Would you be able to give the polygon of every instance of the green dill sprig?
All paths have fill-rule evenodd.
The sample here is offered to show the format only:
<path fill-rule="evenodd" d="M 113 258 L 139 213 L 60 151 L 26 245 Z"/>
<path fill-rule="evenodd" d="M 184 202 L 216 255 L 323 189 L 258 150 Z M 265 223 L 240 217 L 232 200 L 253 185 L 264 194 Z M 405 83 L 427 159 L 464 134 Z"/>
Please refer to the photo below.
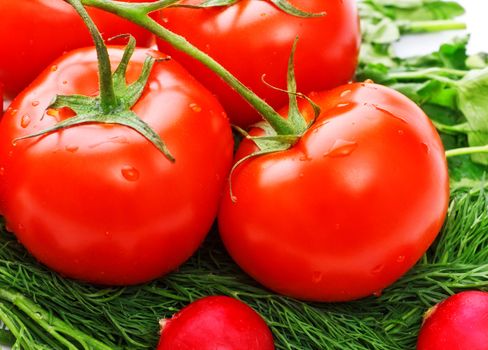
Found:
<path fill-rule="evenodd" d="M 19 293 L 39 306 L 54 319 L 62 320 L 72 328 L 104 343 L 113 349 L 153 349 L 158 339 L 158 318 L 168 317 L 190 302 L 207 295 L 228 295 L 244 301 L 261 314 L 272 328 L 278 349 L 314 350 L 319 349 L 371 349 L 380 350 L 413 349 L 423 314 L 428 308 L 449 295 L 462 290 L 473 289 L 488 290 L 488 239 L 485 234 L 488 227 L 488 196 L 482 191 L 458 191 L 453 194 L 447 220 L 438 241 L 418 264 L 404 277 L 377 297 L 372 297 L 349 303 L 306 303 L 275 294 L 262 288 L 247 276 L 232 262 L 214 233 L 197 254 L 178 271 L 162 279 L 145 285 L 121 288 L 103 288 L 64 279 L 35 262 L 9 234 L 2 230 L 2 247 L 0 251 L 0 299 L 3 290 Z M 58 349 L 64 348 L 37 323 L 14 306 L 1 299 L 0 318 L 14 325 L 19 344 L 24 348 L 22 341 Z"/>

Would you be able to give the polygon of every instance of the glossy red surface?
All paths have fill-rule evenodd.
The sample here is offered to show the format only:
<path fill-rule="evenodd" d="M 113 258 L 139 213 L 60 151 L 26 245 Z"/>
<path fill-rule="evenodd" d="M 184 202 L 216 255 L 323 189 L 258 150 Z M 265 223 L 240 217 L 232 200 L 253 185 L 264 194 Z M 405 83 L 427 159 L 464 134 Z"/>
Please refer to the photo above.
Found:
<path fill-rule="evenodd" d="M 194 9 L 178 8 L 166 9 L 161 12 L 160 23 L 165 27 L 187 38 L 190 42 L 220 63 L 245 84 L 274 107 L 280 108 L 287 103 L 287 94 L 273 90 L 261 81 L 264 74 L 266 82 L 277 87 L 286 88 L 287 65 L 294 39 L 299 38 L 295 58 L 295 67 L 298 86 L 298 90 L 304 93 L 329 89 L 347 82 L 351 79 L 356 68 L 360 37 L 356 6 L 356 0 L 294 0 L 290 2 L 302 10 L 316 13 L 326 11 L 326 16 L 315 18 L 299 18 L 286 14 L 268 1 L 254 0 L 242 0 L 231 6 L 209 9 Z M 213 73 L 202 65 L 159 39 L 158 44 L 161 50 L 169 54 L 180 62 L 200 81 L 218 96 L 233 123 L 240 125 L 248 125 L 260 120 L 260 116 L 235 92 Z M 194 3 L 198 1 L 191 0 L 185 2 Z"/>
<path fill-rule="evenodd" d="M 96 124 L 77 126 L 40 137 L 15 141 L 19 137 L 42 130 L 71 115 L 70 110 L 46 110 L 56 94 L 83 94 L 92 96 L 98 93 L 97 65 L 94 49 L 90 48 L 71 52 L 41 74 L 33 84 L 13 101 L 0 123 L 0 213 L 5 216 L 9 228 L 37 259 L 66 276 L 101 284 L 130 284 L 144 282 L 169 272 L 183 262 L 196 250 L 214 221 L 220 196 L 232 161 L 232 138 L 229 123 L 218 101 L 173 60 L 157 62 L 150 76 L 148 85 L 133 110 L 163 138 L 177 162 L 172 163 L 140 134 L 124 126 Z M 132 82 L 138 77 L 147 54 L 162 55 L 145 49 L 137 49 L 129 68 L 127 81 Z M 112 63 L 118 62 L 123 54 L 121 49 L 111 48 Z"/>
<path fill-rule="evenodd" d="M 322 112 L 313 125 L 293 147 L 286 151 L 256 157 L 246 161 L 236 168 L 230 179 L 235 202 L 228 193 L 224 195 L 218 219 L 221 235 L 228 250 L 237 263 L 248 273 L 265 286 L 279 293 L 302 299 L 320 301 L 340 301 L 356 299 L 380 292 L 410 269 L 425 252 L 440 230 L 446 214 L 449 196 L 449 185 L 446 161 L 441 141 L 434 127 L 419 107 L 398 92 L 378 85 L 357 83 L 341 86 L 329 92 L 310 95 L 322 108 Z M 237 152 L 238 159 L 256 149 L 245 140 Z M 311 116 L 311 108 L 302 104 L 304 114 Z"/>
<path fill-rule="evenodd" d="M 229 297 L 219 296 L 213 296 L 200 299 L 187 306 L 169 320 L 165 320 L 161 333 L 161 338 L 157 350 L 214 350 L 218 349 L 247 350 L 274 350 L 272 334 L 263 319 L 252 309 L 242 302 Z"/>
<path fill-rule="evenodd" d="M 62 0 L 24 0 L 20 1 L 0 0 L 0 36 L 3 50 L 0 56 L 0 81 L 4 82 L 6 95 L 11 99 L 32 81 L 53 61 L 63 54 L 73 49 L 93 45 L 89 32 L 76 12 L 70 5 Z M 88 8 L 88 12 L 98 27 L 105 39 L 121 34 L 131 33 L 136 39 L 139 46 L 148 46 L 152 41 L 152 35 L 148 32 L 130 22 L 98 9 Z M 134 2 L 141 2 L 144 0 L 128 0 Z M 122 43 L 120 39 L 111 44 Z"/>

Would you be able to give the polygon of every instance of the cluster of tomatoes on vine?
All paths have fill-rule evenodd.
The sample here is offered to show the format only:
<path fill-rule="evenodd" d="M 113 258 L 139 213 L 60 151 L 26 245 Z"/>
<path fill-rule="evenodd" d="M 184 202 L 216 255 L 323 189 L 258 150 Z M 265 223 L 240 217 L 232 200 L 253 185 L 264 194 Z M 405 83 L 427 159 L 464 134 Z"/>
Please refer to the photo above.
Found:
<path fill-rule="evenodd" d="M 41 262 L 65 276 L 102 285 L 138 284 L 158 278 L 177 268 L 196 251 L 216 218 L 224 245 L 239 266 L 264 286 L 284 295 L 310 301 L 347 301 L 379 293 L 413 266 L 434 240 L 445 218 L 449 196 L 447 167 L 442 143 L 432 123 L 415 103 L 391 89 L 371 83 L 351 83 L 358 59 L 360 33 L 355 0 L 291 1 L 294 6 L 319 15 L 308 18 L 289 15 L 270 1 L 243 0 L 218 8 L 167 7 L 154 15 L 162 26 L 184 37 L 223 66 L 282 115 L 282 130 L 265 121 L 247 102 L 204 65 L 160 39 L 156 43 L 161 52 L 143 47 L 152 44 L 150 33 L 118 17 L 90 7 L 89 13 L 106 39 L 128 31 L 136 38 L 139 48 L 108 47 L 113 73 L 111 80 L 98 71 L 97 49 L 90 46 L 90 35 L 71 6 L 60 0 L 48 4 L 42 1 L 17 1 L 2 5 L 0 32 L 8 51 L 0 57 L 0 80 L 9 99 L 14 98 L 0 122 L 0 213 L 22 244 Z M 250 129 L 234 154 L 231 124 Z M 28 17 L 34 29 L 7 35 L 16 22 Z M 290 75 L 297 79 L 300 100 L 290 91 Z M 288 62 L 296 38 L 293 65 Z M 118 44 L 126 39 L 120 37 L 109 44 Z"/>

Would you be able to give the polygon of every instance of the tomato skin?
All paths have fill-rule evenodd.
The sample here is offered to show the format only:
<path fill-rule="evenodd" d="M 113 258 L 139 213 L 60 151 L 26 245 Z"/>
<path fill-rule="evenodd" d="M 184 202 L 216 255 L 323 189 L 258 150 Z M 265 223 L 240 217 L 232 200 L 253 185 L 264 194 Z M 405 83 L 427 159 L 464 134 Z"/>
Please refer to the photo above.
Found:
<path fill-rule="evenodd" d="M 157 350 L 210 350 L 221 349 L 244 350 L 274 350 L 273 337 L 264 320 L 251 308 L 239 300 L 223 296 L 210 296 L 198 300 L 188 305 L 170 319 L 164 322 Z"/>
<path fill-rule="evenodd" d="M 286 89 L 286 76 L 288 60 L 295 37 L 299 37 L 295 58 L 296 77 L 299 90 L 304 93 L 329 89 L 348 82 L 353 76 L 356 67 L 360 40 L 359 25 L 355 0 L 293 0 L 289 2 L 301 9 L 315 13 L 326 11 L 328 15 L 318 18 L 300 18 L 289 15 L 278 9 L 268 1 L 254 0 L 241 0 L 233 6 L 209 9 L 172 8 L 161 11 L 160 23 L 171 31 L 180 34 L 197 47 L 215 59 L 252 90 L 276 109 L 287 103 L 287 94 L 271 89 L 262 82 L 262 75 L 266 75 L 265 80 L 272 85 Z M 217 95 L 234 124 L 246 126 L 261 120 L 260 116 L 235 92 L 218 77 L 200 63 L 172 47 L 162 40 L 157 40 L 160 50 L 166 52 L 183 64 L 195 77 Z"/>
<path fill-rule="evenodd" d="M 488 293 L 479 291 L 467 291 L 459 293 L 448 298 L 437 305 L 428 313 L 420 332 L 417 345 L 417 350 L 461 350 L 465 349 L 476 350 L 488 350 Z"/>
<path fill-rule="evenodd" d="M 446 161 L 442 143 L 430 121 L 416 105 L 401 94 L 385 87 L 372 84 L 350 84 L 311 97 L 322 107 L 322 112 L 314 124 L 291 149 L 250 159 L 238 166 L 230 177 L 235 203 L 229 194 L 224 195 L 218 218 L 221 235 L 230 254 L 243 269 L 263 285 L 279 293 L 305 300 L 324 301 L 343 301 L 356 299 L 380 292 L 410 269 L 423 254 L 439 232 L 446 214 L 449 197 L 449 187 Z M 237 160 L 253 150 L 248 141 L 244 141 L 238 149 Z M 312 110 L 307 106 L 304 113 L 310 115 Z"/>
<path fill-rule="evenodd" d="M 7 49 L 0 57 L 0 81 L 4 81 L 7 96 L 12 98 L 30 83 L 43 70 L 54 60 L 64 53 L 76 48 L 92 46 L 93 42 L 86 27 L 74 9 L 67 3 L 62 0 L 24 0 L 20 1 L 0 0 L 0 35 L 3 47 Z M 152 34 L 124 19 L 95 8 L 88 8 L 89 14 L 96 23 L 105 39 L 121 34 L 130 33 L 136 38 L 138 46 L 149 46 L 152 40 Z M 144 0 L 128 0 L 132 2 L 141 2 Z M 116 44 L 123 42 L 119 40 L 111 43 Z"/>
<path fill-rule="evenodd" d="M 94 124 L 73 127 L 41 137 L 12 142 L 15 138 L 47 128 L 70 114 L 63 109 L 58 117 L 51 112 L 43 113 L 56 94 L 83 94 L 92 96 L 98 93 L 97 63 L 94 48 L 75 50 L 59 59 L 13 101 L 0 123 L 0 212 L 5 216 L 8 227 L 37 259 L 64 275 L 89 282 L 112 285 L 136 284 L 158 277 L 176 268 L 196 250 L 214 221 L 222 191 L 232 160 L 233 143 L 229 123 L 222 108 L 216 99 L 180 66 L 172 60 L 155 64 L 146 88 L 133 110 L 162 137 L 177 162 L 172 163 L 140 134 L 124 126 Z M 134 81 L 138 77 L 147 54 L 163 56 L 150 50 L 137 49 L 129 68 L 128 81 Z M 120 61 L 122 49 L 110 48 L 113 63 Z"/>
<path fill-rule="evenodd" d="M 4 108 L 3 103 L 4 105 L 3 96 L 3 92 L 4 88 L 2 83 L 0 81 L 0 118 L 3 114 Z"/>

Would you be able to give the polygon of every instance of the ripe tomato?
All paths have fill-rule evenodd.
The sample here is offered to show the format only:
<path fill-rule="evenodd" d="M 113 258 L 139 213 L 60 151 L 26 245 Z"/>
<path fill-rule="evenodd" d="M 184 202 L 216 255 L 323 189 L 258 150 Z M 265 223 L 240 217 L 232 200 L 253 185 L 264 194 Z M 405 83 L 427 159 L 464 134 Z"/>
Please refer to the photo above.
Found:
<path fill-rule="evenodd" d="M 347 82 L 352 78 L 356 67 L 360 37 L 356 6 L 356 0 L 291 0 L 290 3 L 303 10 L 317 13 L 326 10 L 327 15 L 316 18 L 298 18 L 285 13 L 273 5 L 270 1 L 252 0 L 241 0 L 232 6 L 204 9 L 170 8 L 161 11 L 160 22 L 164 27 L 185 37 L 194 45 L 208 54 L 220 63 L 252 90 L 275 108 L 280 107 L 286 103 L 288 95 L 276 91 L 265 85 L 261 80 L 264 73 L 268 83 L 281 88 L 286 88 L 287 62 L 294 39 L 298 36 L 299 40 L 295 58 L 296 79 L 301 92 L 319 91 L 329 89 Z M 249 125 L 260 120 L 260 116 L 235 92 L 218 77 L 200 63 L 173 48 L 159 39 L 158 45 L 162 52 L 166 52 L 183 64 L 195 77 L 216 94 L 226 110 L 232 122 L 239 125 Z M 200 3 L 196 0 L 187 0 L 183 3 Z"/>
<path fill-rule="evenodd" d="M 0 118 L 3 114 L 3 109 L 4 111 L 3 103 L 4 105 L 3 97 L 3 93 L 4 87 L 3 89 L 3 85 L 0 81 Z"/>
<path fill-rule="evenodd" d="M 174 61 L 156 63 L 150 75 L 147 87 L 133 109 L 166 143 L 176 162 L 172 163 L 147 140 L 132 129 L 118 125 L 91 124 L 74 127 L 39 137 L 15 141 L 19 137 L 43 130 L 72 114 L 66 109 L 44 112 L 56 94 L 76 94 L 93 95 L 98 92 L 97 62 L 94 48 L 75 50 L 59 59 L 13 101 L 0 123 L 0 212 L 5 216 L 8 227 L 37 259 L 66 276 L 95 283 L 119 285 L 143 282 L 162 275 L 177 267 L 196 250 L 214 221 L 223 186 L 232 161 L 233 142 L 228 120 L 218 100 Z M 137 49 L 128 72 L 128 82 L 134 81 L 140 73 L 146 54 L 157 54 L 146 49 Z M 110 52 L 113 63 L 121 61 L 122 49 L 112 48 Z"/>
<path fill-rule="evenodd" d="M 20 1 L 0 0 L 0 36 L 5 49 L 0 58 L 0 81 L 4 81 L 7 96 L 12 98 L 25 87 L 48 65 L 62 54 L 73 49 L 93 45 L 88 30 L 72 7 L 62 0 L 24 0 Z M 151 43 L 152 37 L 150 33 L 124 19 L 95 8 L 88 8 L 89 13 L 106 39 L 120 34 L 131 33 L 136 39 L 139 46 L 147 46 Z M 128 0 L 134 2 L 141 2 L 144 0 Z"/>
<path fill-rule="evenodd" d="M 440 229 L 446 214 L 449 196 L 447 165 L 441 140 L 426 115 L 411 101 L 399 93 L 385 87 L 372 84 L 349 84 L 330 91 L 314 95 L 313 99 L 322 107 L 322 112 L 314 124 L 293 147 L 288 150 L 249 159 L 236 168 L 230 178 L 235 202 L 231 200 L 230 194 L 224 195 L 219 215 L 219 224 L 222 238 L 229 252 L 239 265 L 262 284 L 279 293 L 306 300 L 327 301 L 342 301 L 355 299 L 378 293 L 396 280 L 415 264 L 433 241 Z M 246 140 L 237 152 L 239 160 L 255 148 Z M 311 107 L 303 107 L 305 115 L 312 115 Z"/>

